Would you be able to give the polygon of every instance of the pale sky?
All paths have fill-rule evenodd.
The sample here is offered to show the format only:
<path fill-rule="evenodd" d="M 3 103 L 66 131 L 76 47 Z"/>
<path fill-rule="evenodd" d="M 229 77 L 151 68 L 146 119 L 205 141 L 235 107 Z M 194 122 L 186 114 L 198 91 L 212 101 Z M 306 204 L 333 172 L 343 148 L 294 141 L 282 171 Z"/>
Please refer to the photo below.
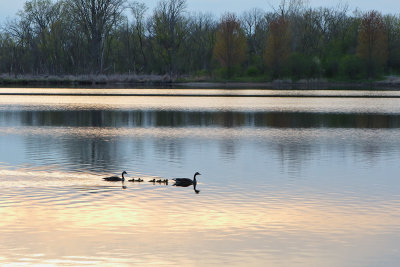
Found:
<path fill-rule="evenodd" d="M 227 11 L 239 13 L 246 10 L 256 7 L 266 10 L 270 10 L 271 5 L 275 7 L 282 1 L 280 0 L 187 0 L 188 11 L 195 11 L 210 12 L 218 15 Z M 312 7 L 327 6 L 335 6 L 341 2 L 349 3 L 350 10 L 354 10 L 357 7 L 363 11 L 375 9 L 384 13 L 400 13 L 400 0 L 351 0 L 347 1 L 339 0 L 309 0 L 309 2 Z M 22 9 L 23 3 L 27 0 L 0 0 L 0 23 L 3 23 L 7 17 L 11 18 L 15 17 L 16 12 Z M 136 0 L 145 3 L 150 7 L 151 11 L 155 6 L 158 0 Z"/>

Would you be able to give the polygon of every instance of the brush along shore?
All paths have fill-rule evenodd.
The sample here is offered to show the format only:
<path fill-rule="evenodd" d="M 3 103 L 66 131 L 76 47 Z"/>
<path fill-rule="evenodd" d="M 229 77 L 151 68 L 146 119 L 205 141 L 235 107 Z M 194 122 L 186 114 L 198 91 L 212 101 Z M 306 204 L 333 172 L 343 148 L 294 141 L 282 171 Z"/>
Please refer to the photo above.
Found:
<path fill-rule="evenodd" d="M 0 86 L 24 86 L 28 87 L 33 86 L 114 86 L 118 87 L 135 86 L 175 86 L 193 88 L 259 88 L 289 90 L 317 90 L 336 89 L 340 90 L 369 89 L 394 90 L 400 89 L 400 77 L 396 76 L 386 76 L 383 80 L 343 81 L 332 81 L 325 79 L 314 79 L 293 81 L 289 79 L 283 80 L 266 81 L 240 80 L 227 80 L 215 79 L 204 77 L 194 77 L 188 76 L 180 77 L 167 75 L 125 74 L 99 75 L 14 75 L 2 74 L 0 77 Z"/>

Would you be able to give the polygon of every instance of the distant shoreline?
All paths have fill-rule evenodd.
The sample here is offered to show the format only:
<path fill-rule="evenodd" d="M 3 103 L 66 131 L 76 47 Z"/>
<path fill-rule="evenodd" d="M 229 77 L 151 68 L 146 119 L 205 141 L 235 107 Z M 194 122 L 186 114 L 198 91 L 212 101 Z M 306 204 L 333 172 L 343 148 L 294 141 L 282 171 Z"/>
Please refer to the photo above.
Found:
<path fill-rule="evenodd" d="M 148 88 L 152 87 L 161 88 L 187 88 L 194 89 L 198 88 L 207 89 L 264 89 L 287 90 L 384 90 L 400 90 L 400 77 L 392 76 L 386 77 L 386 79 L 381 81 L 364 81 L 360 82 L 334 81 L 329 81 L 321 79 L 313 80 L 303 80 L 297 81 L 281 80 L 261 82 L 245 81 L 218 81 L 203 79 L 200 80 L 196 78 L 174 79 L 167 75 L 70 75 L 62 75 L 58 76 L 48 75 L 40 75 L 36 76 L 30 75 L 19 75 L 15 76 L 5 75 L 0 75 L 0 87 L 30 87 L 34 88 L 43 86 L 48 87 L 73 87 L 96 88 Z"/>
<path fill-rule="evenodd" d="M 287 94 L 269 95 L 237 95 L 215 94 L 208 95 L 204 94 L 148 94 L 100 94 L 70 93 L 3 93 L 2 94 L 0 90 L 0 96 L 106 96 L 108 97 L 113 96 L 117 96 L 119 97 L 124 96 L 147 97 L 227 97 L 232 98 L 236 97 L 245 98 L 255 97 L 260 98 L 319 98 L 400 98 L 400 96 L 396 95 L 323 95 L 325 94 L 317 95 L 304 94 L 294 95 Z"/>

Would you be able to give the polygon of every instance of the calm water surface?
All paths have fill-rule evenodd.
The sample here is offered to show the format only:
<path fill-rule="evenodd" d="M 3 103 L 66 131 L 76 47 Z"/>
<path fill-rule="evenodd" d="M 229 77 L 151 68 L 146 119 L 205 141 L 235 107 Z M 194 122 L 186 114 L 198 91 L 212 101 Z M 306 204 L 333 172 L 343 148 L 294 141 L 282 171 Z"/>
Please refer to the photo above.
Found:
<path fill-rule="evenodd" d="M 400 256 L 400 98 L 325 98 L 144 96 L 2 96 L 0 101 L 0 265 L 110 265 L 155 265 L 212 266 L 216 265 L 247 266 L 398 266 Z M 191 177 L 195 171 L 201 172 L 196 195 L 192 187 L 184 188 L 148 183 L 153 178 Z M 103 182 L 102 177 L 120 173 L 126 169 L 129 177 L 144 178 L 144 183 Z M 26 93 L 26 89 L 0 89 L 0 93 L 15 92 Z M 365 95 L 397 95 L 397 92 L 369 92 Z M 168 94 L 179 95 L 181 90 L 163 90 Z M 250 95 L 265 94 L 265 90 L 253 90 Z M 199 94 L 196 90 L 185 90 L 184 94 Z M 222 89 L 208 94 L 226 94 Z M 86 94 L 86 89 L 73 91 Z M 158 94 L 156 90 L 147 92 Z"/>

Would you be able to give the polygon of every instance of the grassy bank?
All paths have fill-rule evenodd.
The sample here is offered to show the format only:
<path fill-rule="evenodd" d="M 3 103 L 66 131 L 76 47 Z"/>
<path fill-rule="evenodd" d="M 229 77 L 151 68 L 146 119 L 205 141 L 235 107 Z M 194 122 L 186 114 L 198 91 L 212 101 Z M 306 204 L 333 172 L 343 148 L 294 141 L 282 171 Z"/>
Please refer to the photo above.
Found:
<path fill-rule="evenodd" d="M 167 84 L 173 81 L 170 76 L 166 75 L 92 75 L 10 75 L 4 74 L 0 76 L 0 85 L 6 86 L 9 85 L 35 86 L 36 85 L 73 86 L 77 86 L 81 85 L 85 86 L 115 84 Z"/>
<path fill-rule="evenodd" d="M 140 86 L 149 87 L 153 86 L 203 88 L 259 88 L 289 90 L 306 90 L 329 89 L 380 89 L 393 90 L 400 89 L 400 77 L 394 76 L 388 76 L 381 80 L 369 80 L 347 81 L 320 79 L 305 80 L 293 81 L 289 79 L 269 81 L 261 77 L 241 77 L 228 80 L 217 78 L 192 76 L 176 77 L 172 77 L 168 75 L 130 75 L 126 74 L 122 75 L 117 74 L 113 75 L 61 75 L 57 76 L 53 75 L 8 75 L 4 74 L 0 76 L 0 86 L 21 86 L 25 87 L 52 86 L 58 87 L 62 86 L 71 87 L 94 87 L 98 86 L 117 87 L 136 87 Z"/>

